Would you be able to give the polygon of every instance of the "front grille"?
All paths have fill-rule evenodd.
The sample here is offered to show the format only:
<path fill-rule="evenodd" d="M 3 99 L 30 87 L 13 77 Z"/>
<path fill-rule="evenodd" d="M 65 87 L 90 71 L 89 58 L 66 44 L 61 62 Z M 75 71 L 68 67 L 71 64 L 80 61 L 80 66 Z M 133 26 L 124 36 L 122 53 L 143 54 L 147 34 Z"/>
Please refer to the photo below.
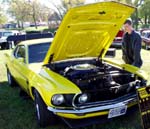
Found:
<path fill-rule="evenodd" d="M 74 99 L 73 104 L 76 108 L 80 108 L 80 109 L 84 108 L 91 107 L 103 106 L 110 105 L 118 103 L 125 102 L 129 103 L 133 101 L 135 101 L 133 102 L 137 101 L 137 99 L 136 92 L 132 92 L 132 93 L 127 94 L 117 98 L 108 100 L 103 100 L 99 101 L 89 102 L 82 104 L 81 104 L 77 101 L 78 99 L 78 95 L 76 95 Z"/>

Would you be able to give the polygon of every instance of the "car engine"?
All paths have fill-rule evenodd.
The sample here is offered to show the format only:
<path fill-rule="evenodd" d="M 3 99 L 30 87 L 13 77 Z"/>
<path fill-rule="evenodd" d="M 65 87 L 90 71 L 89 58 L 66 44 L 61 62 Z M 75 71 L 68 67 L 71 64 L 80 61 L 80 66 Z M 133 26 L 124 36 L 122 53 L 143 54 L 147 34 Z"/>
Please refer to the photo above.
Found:
<path fill-rule="evenodd" d="M 112 70 L 112 67 L 108 65 L 104 64 L 103 66 L 99 67 L 95 65 L 91 64 L 78 64 L 76 65 L 67 67 L 64 69 L 63 76 L 67 78 L 77 85 L 82 91 L 83 92 L 91 94 L 93 94 L 92 96 L 97 96 L 98 93 L 99 95 L 99 99 L 105 100 L 115 98 L 122 95 L 135 91 L 135 88 L 139 86 L 140 84 L 139 80 L 136 80 L 134 76 L 130 73 L 126 72 L 122 72 L 122 73 L 118 70 L 116 69 Z M 97 97 L 95 97 L 96 100 Z"/>
<path fill-rule="evenodd" d="M 94 59 L 95 60 L 81 60 L 57 63 L 51 65 L 51 69 L 55 69 L 53 70 L 58 73 L 72 82 L 78 86 L 82 93 L 83 94 L 87 94 L 89 99 L 88 102 L 91 102 L 104 101 L 117 99 L 124 96 L 131 94 L 135 94 L 136 92 L 136 88 L 138 88 L 144 85 L 146 83 L 142 79 L 136 76 L 136 75 L 124 70 L 125 69 L 118 68 L 103 61 L 98 61 Z"/>

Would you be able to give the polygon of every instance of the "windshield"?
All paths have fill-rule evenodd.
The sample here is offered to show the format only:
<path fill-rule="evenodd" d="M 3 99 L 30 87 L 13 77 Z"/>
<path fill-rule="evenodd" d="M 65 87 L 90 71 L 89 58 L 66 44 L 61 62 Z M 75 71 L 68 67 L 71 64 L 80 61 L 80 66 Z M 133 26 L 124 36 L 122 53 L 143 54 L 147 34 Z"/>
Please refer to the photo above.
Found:
<path fill-rule="evenodd" d="M 7 37 L 13 34 L 12 32 L 3 32 L 3 36 L 6 37 Z"/>
<path fill-rule="evenodd" d="M 44 59 L 49 48 L 50 44 L 51 43 L 40 43 L 42 44 L 38 44 L 30 45 L 29 48 L 29 63 L 31 63 L 42 62 Z"/>

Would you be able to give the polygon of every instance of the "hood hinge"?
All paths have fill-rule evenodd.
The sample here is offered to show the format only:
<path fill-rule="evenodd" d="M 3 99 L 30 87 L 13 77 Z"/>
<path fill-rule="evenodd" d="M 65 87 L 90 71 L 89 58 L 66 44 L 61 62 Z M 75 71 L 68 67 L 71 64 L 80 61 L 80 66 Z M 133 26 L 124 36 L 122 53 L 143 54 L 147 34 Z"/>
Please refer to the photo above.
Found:
<path fill-rule="evenodd" d="M 48 62 L 49 63 L 51 63 L 53 59 L 54 55 L 54 54 L 55 53 L 51 54 L 49 59 Z"/>
<path fill-rule="evenodd" d="M 100 58 L 101 56 L 104 51 L 104 50 L 103 48 L 98 57 L 98 60 L 102 60 Z"/>

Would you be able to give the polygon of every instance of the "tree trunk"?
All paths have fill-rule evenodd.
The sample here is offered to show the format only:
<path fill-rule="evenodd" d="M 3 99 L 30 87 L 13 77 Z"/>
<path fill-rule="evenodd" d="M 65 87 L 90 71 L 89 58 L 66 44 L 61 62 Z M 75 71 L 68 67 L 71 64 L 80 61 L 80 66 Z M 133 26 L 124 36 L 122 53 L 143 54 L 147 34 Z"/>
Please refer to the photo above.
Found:
<path fill-rule="evenodd" d="M 49 20 L 47 20 L 47 24 L 49 29 L 50 29 L 50 25 Z"/>
<path fill-rule="evenodd" d="M 36 21 L 35 14 L 33 14 L 33 18 L 36 30 L 38 28 L 37 25 Z"/>
<path fill-rule="evenodd" d="M 18 28 L 21 28 L 20 23 L 20 21 L 18 19 L 17 22 Z"/>
<path fill-rule="evenodd" d="M 136 25 L 135 23 L 136 26 L 136 30 L 138 30 L 138 10 L 136 8 Z"/>
<path fill-rule="evenodd" d="M 150 16 L 148 16 L 148 24 L 150 24 Z"/>
<path fill-rule="evenodd" d="M 33 19 L 35 26 L 36 30 L 37 28 L 36 17 L 35 10 L 35 6 L 33 4 Z"/>
<path fill-rule="evenodd" d="M 23 21 L 21 21 L 21 28 L 24 29 Z"/>
<path fill-rule="evenodd" d="M 144 21 L 146 25 L 147 23 L 147 15 L 145 13 Z"/>

